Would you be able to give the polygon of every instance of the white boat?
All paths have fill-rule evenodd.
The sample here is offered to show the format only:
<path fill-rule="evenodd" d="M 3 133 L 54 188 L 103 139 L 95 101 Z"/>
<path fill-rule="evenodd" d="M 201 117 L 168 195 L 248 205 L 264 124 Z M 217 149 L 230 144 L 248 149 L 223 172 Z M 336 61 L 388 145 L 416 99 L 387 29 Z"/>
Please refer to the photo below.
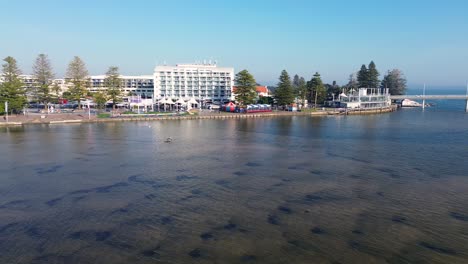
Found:
<path fill-rule="evenodd" d="M 401 106 L 404 107 L 422 107 L 422 104 L 418 102 L 408 99 L 403 99 L 401 102 Z"/>

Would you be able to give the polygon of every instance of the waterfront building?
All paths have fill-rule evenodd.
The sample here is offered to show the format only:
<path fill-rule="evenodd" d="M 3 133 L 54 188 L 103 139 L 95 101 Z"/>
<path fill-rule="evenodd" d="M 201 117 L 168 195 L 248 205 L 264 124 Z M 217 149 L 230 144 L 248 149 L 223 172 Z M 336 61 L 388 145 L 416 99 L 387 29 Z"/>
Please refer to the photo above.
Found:
<path fill-rule="evenodd" d="M 376 109 L 386 107 L 390 107 L 391 103 L 389 89 L 371 88 L 360 88 L 357 90 L 351 90 L 348 94 L 342 93 L 339 97 L 340 107 L 355 109 Z"/>
<path fill-rule="evenodd" d="M 256 90 L 258 98 L 259 97 L 268 97 L 270 96 L 270 92 L 267 86 L 256 86 Z"/>
<path fill-rule="evenodd" d="M 256 86 L 256 91 L 257 95 L 256 99 L 258 100 L 261 97 L 269 97 L 271 96 L 270 91 L 267 86 Z M 233 88 L 233 96 L 235 100 L 235 95 L 237 87 L 235 85 Z"/>
<path fill-rule="evenodd" d="M 219 67 L 215 64 L 179 64 L 175 66 L 156 66 L 154 72 L 154 98 L 159 99 L 167 98 L 176 100 L 181 98 L 186 101 L 193 98 L 203 103 L 225 102 L 235 99 L 232 92 L 234 81 L 234 69 L 227 67 Z"/>
<path fill-rule="evenodd" d="M 121 83 L 120 88 L 124 95 L 136 95 L 142 98 L 153 98 L 154 90 L 154 84 L 152 75 L 144 75 L 132 76 L 120 75 Z M 106 75 L 97 75 L 89 77 L 89 83 L 88 88 L 90 92 L 105 91 L 107 88 L 105 83 Z"/>

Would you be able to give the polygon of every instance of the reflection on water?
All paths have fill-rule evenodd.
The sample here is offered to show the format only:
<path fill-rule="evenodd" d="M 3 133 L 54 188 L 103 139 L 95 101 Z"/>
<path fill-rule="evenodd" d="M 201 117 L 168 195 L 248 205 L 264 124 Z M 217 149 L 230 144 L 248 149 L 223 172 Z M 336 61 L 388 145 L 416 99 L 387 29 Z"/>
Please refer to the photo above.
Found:
<path fill-rule="evenodd" d="M 312 118 L 306 117 L 267 118 L 243 120 L 199 120 L 45 126 L 26 126 L 22 128 L 2 128 L 0 141 L 0 263 L 466 263 L 468 259 L 468 166 L 467 159 L 468 117 L 463 113 L 446 113 L 411 111 L 400 111 L 387 115 Z M 174 139 L 171 143 L 163 142 L 169 135 Z"/>

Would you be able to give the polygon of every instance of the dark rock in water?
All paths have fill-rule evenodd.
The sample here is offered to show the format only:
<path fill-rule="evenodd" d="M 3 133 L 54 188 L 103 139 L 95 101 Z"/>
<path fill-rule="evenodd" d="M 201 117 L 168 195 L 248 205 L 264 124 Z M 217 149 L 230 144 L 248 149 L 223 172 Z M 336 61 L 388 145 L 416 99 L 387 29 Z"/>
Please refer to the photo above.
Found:
<path fill-rule="evenodd" d="M 101 193 L 105 193 L 109 192 L 114 189 L 117 188 L 122 187 L 126 187 L 130 185 L 126 182 L 119 182 L 111 185 L 100 187 L 95 188 L 96 192 Z"/>
<path fill-rule="evenodd" d="M 279 206 L 278 209 L 280 211 L 287 214 L 291 214 L 292 212 L 293 211 L 289 208 L 284 206 Z"/>
<path fill-rule="evenodd" d="M 160 248 L 160 246 L 159 246 L 155 247 L 155 248 L 142 251 L 141 254 L 147 257 L 159 257 L 160 254 L 157 252 Z"/>
<path fill-rule="evenodd" d="M 173 218 L 169 216 L 166 216 L 161 218 L 161 223 L 164 225 L 171 224 L 174 220 Z"/>
<path fill-rule="evenodd" d="M 159 184 L 155 184 L 151 186 L 153 189 L 157 190 L 161 188 L 170 186 L 169 184 L 157 183 Z"/>
<path fill-rule="evenodd" d="M 238 231 L 242 233 L 248 233 L 249 231 L 248 230 L 243 228 L 239 228 Z"/>
<path fill-rule="evenodd" d="M 306 195 L 305 199 L 308 201 L 319 201 L 323 199 L 321 196 L 317 195 L 309 194 L 310 195 Z"/>
<path fill-rule="evenodd" d="M 41 234 L 38 228 L 36 227 L 30 227 L 26 229 L 25 233 L 29 236 L 33 238 L 40 238 L 41 236 Z"/>
<path fill-rule="evenodd" d="M 130 211 L 126 208 L 119 208 L 121 209 L 117 209 L 111 212 L 111 214 L 120 213 L 126 213 Z"/>
<path fill-rule="evenodd" d="M 86 198 L 86 196 L 77 196 L 79 197 L 74 197 L 73 200 L 73 202 L 77 202 Z"/>
<path fill-rule="evenodd" d="M 188 195 L 190 196 L 186 196 L 180 199 L 182 201 L 186 201 L 190 199 L 195 198 L 195 196 L 193 195 Z"/>
<path fill-rule="evenodd" d="M 84 235 L 84 233 L 80 231 L 76 232 L 75 232 L 69 235 L 68 237 L 71 239 L 78 240 L 76 239 L 81 239 Z"/>
<path fill-rule="evenodd" d="M 47 205 L 52 207 L 53 206 L 54 206 L 63 199 L 63 197 L 59 197 L 59 198 L 52 199 L 46 202 Z"/>
<path fill-rule="evenodd" d="M 231 222 L 227 223 L 229 224 L 226 224 L 223 228 L 226 230 L 233 230 L 237 228 L 237 225 Z"/>
<path fill-rule="evenodd" d="M 321 175 L 323 172 L 319 170 L 311 170 L 310 173 L 312 174 Z"/>
<path fill-rule="evenodd" d="M 450 216 L 455 219 L 457 220 L 464 221 L 468 221 L 468 215 L 464 215 L 460 213 L 454 212 L 450 212 Z"/>
<path fill-rule="evenodd" d="M 360 230 L 356 229 L 351 232 L 354 234 L 359 235 L 363 235 L 364 233 Z"/>
<path fill-rule="evenodd" d="M 42 168 L 37 168 L 36 170 L 38 174 L 44 174 L 53 173 L 57 171 L 59 169 L 63 167 L 63 165 L 56 165 L 46 169 Z"/>
<path fill-rule="evenodd" d="M 346 199 L 346 197 L 341 196 L 329 191 L 321 191 L 311 194 L 309 194 L 304 197 L 304 201 L 308 203 L 331 202 L 338 201 Z"/>
<path fill-rule="evenodd" d="M 261 164 L 253 162 L 249 162 L 245 164 L 247 166 L 252 167 L 256 167 L 263 166 Z"/>
<path fill-rule="evenodd" d="M 128 244 L 127 243 L 115 240 L 108 240 L 110 241 L 106 241 L 106 244 L 111 247 L 118 250 L 130 250 L 135 249 L 135 246 Z"/>
<path fill-rule="evenodd" d="M 195 195 L 198 195 L 204 193 L 199 189 L 193 189 L 195 190 L 191 190 L 191 193 Z"/>
<path fill-rule="evenodd" d="M 140 178 L 144 176 L 144 174 L 138 174 L 130 176 L 129 175 L 128 180 L 129 182 L 138 183 L 148 185 L 152 185 L 157 183 L 157 181 L 145 179 L 142 179 Z"/>
<path fill-rule="evenodd" d="M 197 248 L 193 250 L 188 253 L 190 257 L 191 256 L 193 258 L 200 258 L 202 256 L 201 251 L 201 250 Z"/>
<path fill-rule="evenodd" d="M 352 240 L 353 241 L 349 241 L 348 244 L 352 249 L 359 250 L 361 248 L 361 244 L 359 242 Z"/>
<path fill-rule="evenodd" d="M 139 182 L 140 180 L 138 178 L 145 175 L 143 174 L 139 173 L 141 174 L 135 174 L 128 177 L 128 181 L 135 182 Z"/>
<path fill-rule="evenodd" d="M 80 194 L 84 194 L 94 191 L 90 189 L 85 189 L 81 190 L 73 191 L 69 193 L 71 195 Z"/>
<path fill-rule="evenodd" d="M 389 168 L 377 168 L 376 170 L 381 172 L 386 173 L 390 175 L 390 177 L 394 178 L 398 178 L 402 177 L 397 173 L 399 172 Z"/>
<path fill-rule="evenodd" d="M 197 176 L 196 176 L 180 175 L 176 177 L 176 180 L 179 181 L 183 181 L 197 178 Z"/>
<path fill-rule="evenodd" d="M 254 255 L 244 255 L 240 258 L 241 262 L 250 262 L 258 260 L 256 259 L 258 258 Z"/>
<path fill-rule="evenodd" d="M 214 237 L 212 233 L 206 232 L 208 233 L 202 233 L 200 236 L 201 239 L 206 241 L 207 240 L 212 239 Z"/>
<path fill-rule="evenodd" d="M 268 223 L 275 225 L 279 225 L 280 224 L 278 216 L 274 215 L 269 215 L 267 219 Z"/>
<path fill-rule="evenodd" d="M 439 253 L 450 255 L 456 255 L 456 251 L 452 250 L 452 249 L 440 247 L 426 242 L 420 242 L 419 245 L 426 248 L 436 252 Z"/>
<path fill-rule="evenodd" d="M 102 231 L 100 232 L 95 232 L 95 235 L 96 241 L 103 241 L 107 239 L 111 236 L 111 233 L 107 231 Z"/>
<path fill-rule="evenodd" d="M 396 223 L 406 223 L 407 219 L 405 217 L 401 216 L 393 216 L 391 220 Z"/>
<path fill-rule="evenodd" d="M 6 225 L 0 226 L 0 233 L 1 233 L 11 228 L 19 225 L 19 223 L 18 223 L 14 222 L 16 223 L 11 223 Z"/>
<path fill-rule="evenodd" d="M 298 240 L 288 240 L 287 243 L 294 246 L 304 250 L 310 250 L 310 246 L 306 243 L 304 241 Z"/>
<path fill-rule="evenodd" d="M 312 211 L 310 209 L 306 209 L 305 208 L 304 213 L 310 213 Z"/>
<path fill-rule="evenodd" d="M 147 199 L 151 200 L 157 197 L 155 196 L 157 195 L 152 194 L 148 194 L 148 195 L 143 196 Z"/>
<path fill-rule="evenodd" d="M 21 209 L 19 208 L 24 209 L 30 207 L 28 203 L 30 201 L 24 200 L 15 200 L 6 203 L 0 206 L 0 209 L 10 208 Z"/>
<path fill-rule="evenodd" d="M 311 229 L 311 231 L 313 234 L 317 234 L 322 235 L 320 234 L 325 234 L 326 232 L 325 230 L 319 227 L 315 227 Z"/>

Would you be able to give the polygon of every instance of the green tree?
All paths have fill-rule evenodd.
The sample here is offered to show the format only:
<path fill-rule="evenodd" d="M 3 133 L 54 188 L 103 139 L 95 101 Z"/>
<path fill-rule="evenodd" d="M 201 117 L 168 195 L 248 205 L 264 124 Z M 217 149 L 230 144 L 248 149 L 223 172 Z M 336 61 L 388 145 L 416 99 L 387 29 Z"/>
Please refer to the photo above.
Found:
<path fill-rule="evenodd" d="M 243 70 L 236 74 L 235 79 L 236 88 L 235 92 L 235 96 L 236 100 L 240 106 L 244 106 L 248 104 L 253 104 L 255 101 L 257 96 L 256 89 L 256 82 L 253 76 L 246 70 Z"/>
<path fill-rule="evenodd" d="M 50 87 L 52 80 L 54 76 L 50 61 L 46 54 L 39 54 L 33 66 L 33 75 L 36 80 L 38 86 L 35 90 L 35 97 L 38 102 L 44 103 L 47 110 L 48 108 L 48 103 L 52 100 L 52 96 Z"/>
<path fill-rule="evenodd" d="M 357 74 L 357 79 L 358 87 L 360 88 L 364 88 L 368 87 L 369 82 L 368 71 L 366 67 L 367 66 L 363 64 Z"/>
<path fill-rule="evenodd" d="M 50 88 L 53 93 L 54 93 L 56 98 L 59 98 L 60 97 L 60 93 L 62 89 L 61 88 L 57 83 L 54 83 Z"/>
<path fill-rule="evenodd" d="M 296 95 L 297 97 L 299 92 L 299 88 L 300 76 L 296 74 L 295 74 L 292 81 L 292 85 L 295 97 Z"/>
<path fill-rule="evenodd" d="M 107 95 L 105 93 L 101 92 L 95 92 L 97 93 L 93 93 L 93 99 L 96 104 L 96 105 L 98 109 L 103 109 L 105 107 L 107 100 Z"/>
<path fill-rule="evenodd" d="M 23 83 L 19 76 L 21 73 L 17 65 L 17 61 L 12 57 L 9 56 L 4 59 L 5 64 L 2 65 L 2 76 L 4 79 L 3 83 L 0 83 L 0 113 L 5 114 L 5 102 L 8 102 L 8 112 L 12 113 L 21 111 L 26 104 L 27 101 L 24 89 L 23 88 Z"/>
<path fill-rule="evenodd" d="M 305 103 L 307 96 L 307 85 L 305 79 L 302 77 L 299 78 L 299 79 L 297 91 L 297 97 L 302 105 L 305 105 Z"/>
<path fill-rule="evenodd" d="M 337 98 L 340 93 L 341 89 L 342 88 L 338 85 L 337 84 L 334 80 L 332 84 L 325 84 L 326 91 L 328 96 L 331 98 Z"/>
<path fill-rule="evenodd" d="M 262 96 L 264 97 L 260 97 L 257 102 L 259 104 L 267 104 L 271 105 L 275 102 L 273 102 L 273 98 L 268 96 Z"/>
<path fill-rule="evenodd" d="M 388 88 L 391 95 L 402 95 L 406 93 L 407 83 L 406 79 L 404 75 L 401 71 L 397 69 L 393 69 L 393 70 L 387 72 L 387 73 L 384 77 L 381 84 L 381 88 Z"/>
<path fill-rule="evenodd" d="M 295 98 L 293 88 L 290 77 L 286 70 L 282 70 L 277 87 L 274 93 L 274 96 L 278 105 L 283 106 L 289 105 L 293 103 Z"/>
<path fill-rule="evenodd" d="M 120 76 L 119 72 L 119 68 L 115 66 L 111 66 L 106 73 L 106 77 L 104 82 L 107 90 L 106 91 L 107 96 L 109 97 L 113 104 L 113 109 L 115 109 L 117 103 L 122 101 L 122 96 L 121 98 L 122 93 L 121 88 L 121 79 L 118 77 Z"/>
<path fill-rule="evenodd" d="M 344 88 L 348 91 L 355 90 L 357 90 L 359 88 L 359 84 L 356 78 L 355 79 L 355 74 L 351 74 L 349 77 L 348 82 Z"/>
<path fill-rule="evenodd" d="M 318 103 L 322 104 L 326 97 L 326 90 L 322 81 L 321 78 L 320 73 L 316 72 L 313 77 L 308 83 L 308 88 L 311 96 L 311 100 L 313 97 L 314 101 L 314 107 L 315 109 Z"/>
<path fill-rule="evenodd" d="M 67 81 L 72 84 L 68 91 L 70 95 L 69 99 L 73 100 L 78 101 L 79 108 L 81 109 L 81 104 L 80 100 L 87 94 L 88 74 L 85 63 L 77 56 L 75 56 L 68 66 L 66 76 Z"/>
<path fill-rule="evenodd" d="M 368 82 L 367 87 L 370 88 L 378 88 L 380 83 L 379 78 L 379 73 L 374 62 L 372 61 L 371 61 L 368 67 Z"/>
<path fill-rule="evenodd" d="M 72 96 L 73 97 L 69 91 L 64 91 L 62 94 L 62 98 L 69 100 L 72 100 Z"/>

